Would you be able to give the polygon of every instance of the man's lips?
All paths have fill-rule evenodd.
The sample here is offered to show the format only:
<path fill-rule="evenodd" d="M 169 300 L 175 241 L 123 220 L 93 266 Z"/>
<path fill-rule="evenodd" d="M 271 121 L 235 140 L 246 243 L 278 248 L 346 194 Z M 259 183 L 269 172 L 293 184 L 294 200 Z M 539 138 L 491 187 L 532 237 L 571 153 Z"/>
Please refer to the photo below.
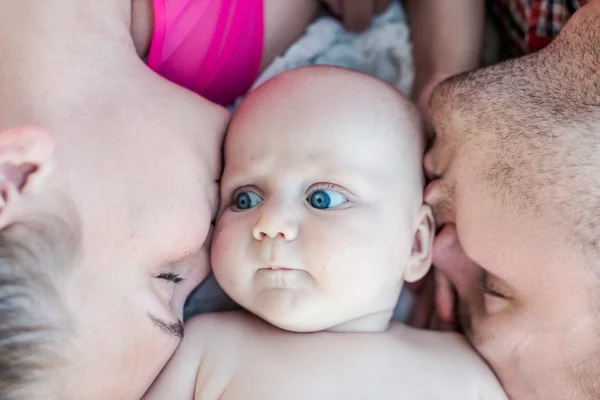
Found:
<path fill-rule="evenodd" d="M 424 198 L 425 202 L 428 202 L 428 200 L 432 194 L 436 191 L 439 186 L 439 179 L 435 179 L 431 181 L 430 181 L 428 185 L 426 187 L 424 191 Z"/>

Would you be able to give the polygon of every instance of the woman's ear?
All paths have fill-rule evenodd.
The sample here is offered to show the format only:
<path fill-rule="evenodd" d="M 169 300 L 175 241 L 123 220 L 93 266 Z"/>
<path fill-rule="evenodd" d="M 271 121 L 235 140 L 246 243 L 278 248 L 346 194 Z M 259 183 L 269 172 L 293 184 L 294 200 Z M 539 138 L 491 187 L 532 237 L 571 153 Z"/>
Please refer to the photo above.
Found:
<path fill-rule="evenodd" d="M 419 210 L 416 217 L 416 226 L 411 254 L 408 266 L 404 273 L 403 278 L 405 282 L 414 282 L 419 280 L 425 276 L 431 267 L 432 259 L 432 253 L 433 241 L 435 233 L 435 226 L 431 208 L 424 203 Z"/>
<path fill-rule="evenodd" d="M 35 186 L 42 177 L 50 162 L 54 148 L 53 140 L 47 131 L 41 128 L 33 126 L 23 126 L 0 131 L 0 229 L 10 223 L 11 216 L 18 208 L 25 191 Z"/>

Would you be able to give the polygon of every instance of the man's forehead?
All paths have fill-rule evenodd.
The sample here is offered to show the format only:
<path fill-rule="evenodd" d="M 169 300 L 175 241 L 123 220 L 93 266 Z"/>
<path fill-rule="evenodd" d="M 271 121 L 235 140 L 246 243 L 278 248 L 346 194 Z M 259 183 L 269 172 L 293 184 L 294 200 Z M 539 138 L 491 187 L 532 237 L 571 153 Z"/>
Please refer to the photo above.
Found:
<path fill-rule="evenodd" d="M 436 125 L 441 131 L 454 130 L 458 128 L 462 131 L 471 130 L 471 125 L 483 121 L 489 122 L 490 118 L 499 112 L 499 104 L 510 105 L 510 85 L 498 84 L 497 77 L 502 70 L 482 70 L 453 77 L 441 83 L 433 92 L 430 103 L 432 117 Z"/>
<path fill-rule="evenodd" d="M 437 146 L 454 147 L 460 144 L 464 139 L 468 130 L 470 130 L 468 120 L 471 119 L 469 113 L 474 111 L 473 107 L 469 107 L 470 99 L 475 93 L 461 91 L 459 86 L 461 82 L 457 80 L 452 80 L 442 83 L 434 92 L 431 99 L 431 112 L 434 131 L 434 141 Z"/>
<path fill-rule="evenodd" d="M 462 75 L 449 79 L 438 86 L 431 97 L 431 112 L 435 134 L 435 147 L 440 147 L 445 157 L 458 155 L 468 148 L 470 159 L 477 159 L 484 156 L 494 158 L 525 137 L 520 133 L 530 125 L 534 125 L 537 118 L 532 116 L 539 108 L 531 102 L 534 84 L 524 74 L 517 78 L 504 78 L 505 75 L 515 73 L 515 65 L 507 64 L 492 68 Z M 525 73 L 519 67 L 519 73 Z"/>

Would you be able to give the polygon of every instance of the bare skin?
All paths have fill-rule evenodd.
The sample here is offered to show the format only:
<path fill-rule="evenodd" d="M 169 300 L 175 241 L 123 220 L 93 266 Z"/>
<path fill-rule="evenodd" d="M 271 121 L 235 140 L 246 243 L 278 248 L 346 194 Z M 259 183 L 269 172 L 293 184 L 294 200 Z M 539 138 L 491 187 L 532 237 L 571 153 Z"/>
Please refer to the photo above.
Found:
<path fill-rule="evenodd" d="M 598 154 L 598 100 L 600 96 L 600 52 L 597 45 L 600 37 L 600 1 L 592 1 L 574 14 L 556 39 L 539 52 L 454 78 L 438 86 L 430 101 L 436 137 L 423 163 L 431 179 L 424 199 L 433 207 L 439 232 L 434 243 L 434 263 L 457 290 L 436 291 L 439 318 L 451 323 L 460 323 L 469 339 L 494 370 L 512 399 L 600 399 L 600 359 L 598 303 L 598 254 L 590 240 L 596 243 L 598 236 L 597 200 L 600 186 L 598 158 L 587 154 Z M 539 99 L 552 99 L 551 106 L 540 105 Z"/>
<path fill-rule="evenodd" d="M 220 149 L 229 114 L 223 109 L 160 78 L 146 67 L 136 54 L 130 34 L 130 3 L 119 0 L 84 2 L 78 0 L 40 1 L 0 1 L 0 165 L 21 174 L 2 174 L 0 180 L 4 193 L 10 193 L 0 214 L 0 229 L 33 217 L 58 216 L 81 231 L 76 260 L 61 278 L 59 291 L 73 328 L 63 366 L 52 371 L 50 382 L 36 382 L 22 398 L 95 399 L 139 399 L 173 353 L 180 339 L 176 331 L 164 329 L 167 324 L 178 324 L 187 295 L 209 272 L 206 238 L 219 201 L 216 182 L 220 168 Z M 174 273 L 185 279 L 179 286 L 163 277 Z"/>
<path fill-rule="evenodd" d="M 374 78 L 351 71 L 329 67 L 307 67 L 283 73 L 249 94 L 231 122 L 225 145 L 225 167 L 221 183 L 222 200 L 211 249 L 213 272 L 225 291 L 241 305 L 272 325 L 244 312 L 199 316 L 187 324 L 187 337 L 148 394 L 146 398 L 247 399 L 387 399 L 401 393 L 409 398 L 462 399 L 506 399 L 493 374 L 459 336 L 421 332 L 389 322 L 403 283 L 418 280 L 429 270 L 434 229 L 429 206 L 423 204 L 421 162 L 424 143 L 417 109 L 394 88 Z M 433 372 L 437 384 L 429 384 Z"/>
<path fill-rule="evenodd" d="M 301 334 L 283 331 L 245 312 L 200 315 L 187 323 L 189 333 L 145 399 L 201 399 L 205 400 L 272 399 L 328 399 L 337 400 L 402 398 L 411 399 L 461 400 L 506 399 L 494 376 L 459 334 L 415 330 L 398 323 L 394 324 L 385 332 L 376 334 L 362 333 L 337 333 L 327 332 Z"/>

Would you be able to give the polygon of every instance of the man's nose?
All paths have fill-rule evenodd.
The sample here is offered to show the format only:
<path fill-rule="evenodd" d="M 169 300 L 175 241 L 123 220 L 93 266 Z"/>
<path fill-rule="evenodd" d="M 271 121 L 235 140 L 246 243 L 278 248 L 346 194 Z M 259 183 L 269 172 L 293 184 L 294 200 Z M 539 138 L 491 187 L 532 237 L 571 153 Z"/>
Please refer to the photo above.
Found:
<path fill-rule="evenodd" d="M 259 218 L 253 230 L 253 237 L 260 242 L 266 238 L 274 239 L 278 237 L 282 238 L 286 241 L 292 241 L 296 239 L 299 230 L 298 221 L 291 207 L 282 202 L 268 201 L 261 207 Z"/>

